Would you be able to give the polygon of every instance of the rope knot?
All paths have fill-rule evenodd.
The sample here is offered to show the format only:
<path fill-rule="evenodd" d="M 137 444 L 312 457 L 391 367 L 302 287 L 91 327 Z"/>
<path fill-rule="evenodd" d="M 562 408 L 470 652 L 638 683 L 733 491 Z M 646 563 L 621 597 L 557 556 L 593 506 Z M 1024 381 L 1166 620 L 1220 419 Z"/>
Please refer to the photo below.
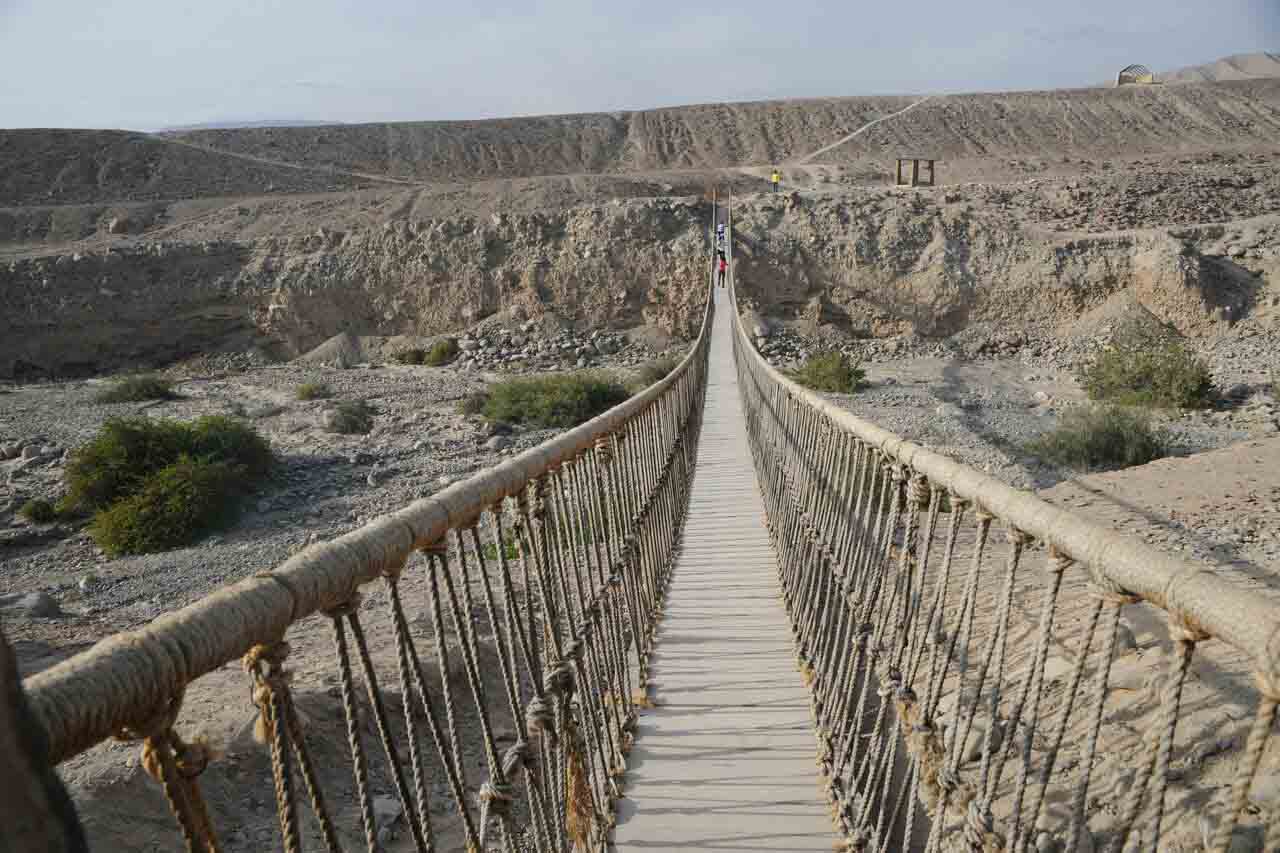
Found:
<path fill-rule="evenodd" d="M 531 745 L 527 740 L 522 739 L 517 741 L 504 752 L 502 763 L 503 776 L 508 779 L 512 778 L 519 772 L 529 767 L 533 755 Z"/>
<path fill-rule="evenodd" d="M 133 740 L 143 740 L 164 736 L 171 732 L 180 712 L 184 691 L 180 691 L 177 695 L 169 698 L 153 709 L 149 715 L 138 722 L 129 724 L 121 728 L 116 735 L 117 739 L 126 741 Z"/>
<path fill-rule="evenodd" d="M 425 555 L 429 556 L 434 555 L 443 555 L 447 554 L 448 548 L 448 544 L 444 537 L 427 545 L 422 546 L 418 550 Z M 501 512 L 501 503 L 495 511 L 496 514 Z"/>
<path fill-rule="evenodd" d="M 544 671 L 543 684 L 545 692 L 551 695 L 566 698 L 573 693 L 574 685 L 574 672 L 572 662 L 568 660 L 560 660 L 552 667 Z"/>
<path fill-rule="evenodd" d="M 391 582 L 397 582 L 403 573 L 408 561 L 408 555 L 407 553 L 401 558 L 392 560 L 389 564 L 384 566 L 381 571 L 381 576 Z"/>
<path fill-rule="evenodd" d="M 1125 589 L 1113 580 L 1095 570 L 1091 572 L 1092 578 L 1091 591 L 1105 602 L 1120 607 L 1139 602 L 1141 598 Z"/>
<path fill-rule="evenodd" d="M 1006 539 L 1011 545 L 1020 546 L 1025 546 L 1033 541 L 1033 537 L 1018 528 L 1010 527 L 1006 530 Z"/>
<path fill-rule="evenodd" d="M 1168 623 L 1171 636 L 1178 642 L 1194 644 L 1211 638 L 1211 634 L 1205 630 L 1192 616 L 1184 612 L 1172 612 L 1168 613 Z"/>
<path fill-rule="evenodd" d="M 1062 574 L 1075 563 L 1074 559 L 1060 551 L 1056 546 L 1050 545 L 1049 550 L 1049 557 L 1046 568 L 1050 574 Z"/>
<path fill-rule="evenodd" d="M 285 641 L 272 644 L 263 644 L 252 647 L 243 659 L 244 668 L 252 675 L 255 684 L 252 694 L 253 700 L 260 710 L 254 729 L 255 738 L 261 743 L 269 743 L 272 727 L 280 722 L 273 717 L 272 707 L 277 693 L 286 693 L 290 676 L 283 668 L 283 663 L 290 651 L 289 646 Z"/>
<path fill-rule="evenodd" d="M 488 833 L 489 817 L 493 816 L 506 819 L 510 814 L 512 801 L 514 797 L 514 788 L 509 783 L 487 780 L 482 784 L 478 793 L 479 807 L 479 845 L 481 850 L 487 850 L 486 842 Z"/>
<path fill-rule="evenodd" d="M 362 593 L 356 590 L 347 600 L 324 610 L 325 615 L 335 618 L 350 616 L 359 610 L 362 600 Z"/>
<path fill-rule="evenodd" d="M 283 669 L 283 664 L 291 651 L 288 642 L 281 641 L 273 644 L 255 645 L 244 655 L 243 662 L 245 669 L 258 681 L 274 687 L 283 686 L 289 677 Z"/>
<path fill-rule="evenodd" d="M 969 802 L 965 820 L 964 835 L 972 850 L 982 850 L 989 849 L 987 842 L 992 836 L 994 823 L 991 811 L 985 804 L 974 798 Z"/>
<path fill-rule="evenodd" d="M 558 738 L 554 726 L 554 717 L 551 708 L 543 697 L 535 695 L 529 702 L 526 708 L 527 723 L 526 727 L 528 736 L 532 738 L 545 737 L 552 744 L 558 743 Z"/>
<path fill-rule="evenodd" d="M 919 507 L 924 507 L 929 504 L 931 493 L 930 485 L 926 477 L 920 474 L 915 474 L 908 479 L 907 488 L 907 498 L 909 502 Z"/>
<path fill-rule="evenodd" d="M 175 755 L 178 771 L 184 778 L 193 779 L 203 773 L 215 756 L 215 750 L 203 740 L 199 739 L 191 743 L 187 743 L 178 738 L 176 734 L 171 734 L 170 739 L 175 747 Z"/>

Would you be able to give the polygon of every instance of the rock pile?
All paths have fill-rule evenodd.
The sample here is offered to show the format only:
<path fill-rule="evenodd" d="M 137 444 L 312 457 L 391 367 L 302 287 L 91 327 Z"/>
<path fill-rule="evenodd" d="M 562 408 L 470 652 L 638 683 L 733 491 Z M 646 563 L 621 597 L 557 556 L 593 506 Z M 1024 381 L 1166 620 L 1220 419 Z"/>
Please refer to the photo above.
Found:
<path fill-rule="evenodd" d="M 589 335 L 571 331 L 563 331 L 550 335 L 539 333 L 537 321 L 530 320 L 515 329 L 497 325 L 474 329 L 457 341 L 461 352 L 453 366 L 461 370 L 498 370 L 587 368 L 607 365 L 634 366 L 654 357 L 655 353 L 641 343 L 630 343 L 624 334 L 599 330 L 592 331 Z"/>

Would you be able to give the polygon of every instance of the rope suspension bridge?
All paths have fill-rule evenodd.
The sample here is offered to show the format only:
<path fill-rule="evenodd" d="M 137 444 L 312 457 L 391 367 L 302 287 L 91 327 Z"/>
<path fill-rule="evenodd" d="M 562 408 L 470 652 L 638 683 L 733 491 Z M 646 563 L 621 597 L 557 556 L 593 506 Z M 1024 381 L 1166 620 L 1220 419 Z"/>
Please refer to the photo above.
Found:
<path fill-rule="evenodd" d="M 1184 689 L 1198 649 L 1211 638 L 1240 653 L 1258 683 L 1248 733 L 1223 794 L 1198 806 L 1211 815 L 1203 845 L 1220 852 L 1260 822 L 1266 850 L 1280 850 L 1280 815 L 1257 814 L 1248 797 L 1270 746 L 1280 692 L 1280 611 L 1205 567 L 1155 551 L 869 424 L 793 383 L 759 356 L 743 323 L 732 268 L 731 207 L 713 202 L 712 223 L 727 226 L 729 284 L 719 289 L 710 263 L 704 319 L 696 343 L 672 374 L 612 410 L 532 450 L 133 631 L 113 638 L 28 680 L 28 702 L 54 766 L 113 738 L 141 741 L 143 765 L 163 791 L 188 851 L 226 850 L 199 776 L 216 758 L 181 712 L 191 684 L 240 660 L 257 712 L 256 733 L 273 771 L 259 782 L 274 800 L 283 850 L 387 850 L 375 817 L 374 790 L 393 790 L 408 830 L 395 849 L 536 851 L 669 850 L 1044 851 L 1167 850 L 1173 786 L 1195 733 L 1182 731 Z M 291 628 L 318 619 L 326 623 L 347 742 L 338 753 L 350 785 L 326 792 L 319 746 L 291 685 Z M 1108 703 L 1123 609 L 1157 615 L 1170 633 L 1145 707 L 1119 714 Z M 1109 746 L 1136 726 L 1145 745 L 1115 785 Z M 393 637 L 394 663 L 379 668 L 367 637 L 375 624 Z M 416 576 L 424 600 L 408 603 L 406 581 Z"/>

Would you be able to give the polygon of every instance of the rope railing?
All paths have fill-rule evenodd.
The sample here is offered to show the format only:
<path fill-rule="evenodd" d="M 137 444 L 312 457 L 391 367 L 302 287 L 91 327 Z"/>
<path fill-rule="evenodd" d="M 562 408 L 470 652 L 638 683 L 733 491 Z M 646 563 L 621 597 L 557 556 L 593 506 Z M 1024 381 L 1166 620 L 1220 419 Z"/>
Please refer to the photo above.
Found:
<path fill-rule="evenodd" d="M 311 546 L 271 571 L 233 584 L 135 631 L 114 636 L 27 681 L 30 705 L 48 740 L 50 763 L 59 763 L 113 737 L 143 741 L 143 765 L 160 783 L 190 851 L 222 850 L 197 780 L 212 751 L 177 732 L 200 723 L 180 718 L 184 695 L 198 679 L 232 662 L 243 661 L 258 710 L 256 736 L 269 752 L 283 849 L 342 849 L 334 811 L 291 682 L 290 630 L 312 616 L 328 622 L 361 831 L 368 851 L 382 849 L 372 792 L 393 789 L 415 850 L 441 849 L 432 792 L 442 779 L 450 802 L 445 810 L 468 851 L 489 849 L 497 832 L 506 851 L 598 850 L 608 834 L 637 715 L 645 699 L 653 632 L 684 519 L 704 396 L 714 300 L 708 299 L 696 344 L 670 375 L 600 416 L 482 473 L 329 542 Z M 392 637 L 394 664 L 382 666 L 370 643 L 371 622 Z M 424 592 L 420 615 L 405 600 L 408 579 Z M 517 733 L 504 749 L 497 726 Z M 476 779 L 477 750 L 484 775 Z"/>
<path fill-rule="evenodd" d="M 1089 851 L 1228 850 L 1246 818 L 1254 839 L 1265 833 L 1265 846 L 1239 848 L 1280 850 L 1280 814 L 1258 814 L 1247 798 L 1271 738 L 1280 692 L 1280 609 L 1211 570 L 1154 550 L 870 424 L 787 378 L 756 352 L 732 290 L 735 356 L 750 440 L 802 670 L 810 682 L 820 761 L 835 817 L 852 850 Z M 1196 651 L 1211 638 L 1227 644 L 1248 662 L 1259 691 L 1250 731 L 1234 753 L 1228 793 L 1214 801 L 1188 793 L 1184 777 L 1204 731 L 1181 731 L 1184 690 Z M 1162 671 L 1153 666 L 1135 703 L 1118 706 L 1111 673 L 1126 615 L 1140 609 L 1161 617 L 1171 638 Z M 1193 818 L 1174 846 L 1169 805 L 1176 784 L 1183 812 Z M 1066 665 L 1047 671 L 1051 656 Z"/>

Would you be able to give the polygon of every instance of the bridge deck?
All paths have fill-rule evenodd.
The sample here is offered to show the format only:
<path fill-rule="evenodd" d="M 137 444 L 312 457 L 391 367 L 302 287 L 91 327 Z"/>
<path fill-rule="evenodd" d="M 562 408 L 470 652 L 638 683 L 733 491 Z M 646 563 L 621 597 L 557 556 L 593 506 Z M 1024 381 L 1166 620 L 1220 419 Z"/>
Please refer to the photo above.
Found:
<path fill-rule="evenodd" d="M 814 761 L 815 747 L 807 693 L 797 669 L 748 443 L 733 361 L 729 301 L 721 297 L 715 321 L 705 413 L 686 529 L 655 649 L 651 679 L 657 707 L 643 714 L 628 768 L 626 798 L 620 801 L 615 843 L 618 851 L 831 851 L 836 839 Z"/>

